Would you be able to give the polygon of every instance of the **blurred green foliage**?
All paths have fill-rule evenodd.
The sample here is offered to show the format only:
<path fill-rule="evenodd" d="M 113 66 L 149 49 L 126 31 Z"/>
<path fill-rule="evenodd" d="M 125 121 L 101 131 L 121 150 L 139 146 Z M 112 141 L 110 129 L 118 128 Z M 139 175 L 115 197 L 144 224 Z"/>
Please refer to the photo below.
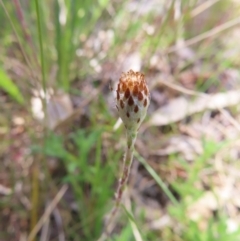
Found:
<path fill-rule="evenodd" d="M 24 102 L 23 96 L 18 88 L 18 86 L 14 84 L 14 83 L 8 76 L 3 69 L 0 69 L 0 88 L 1 88 L 5 91 L 14 99 L 21 104 L 25 103 Z"/>
<path fill-rule="evenodd" d="M 75 195 L 79 216 L 77 220 L 69 227 L 67 232 L 75 234 L 74 230 L 74 226 L 78 226 L 78 221 L 81 226 L 82 237 L 85 237 L 85 240 L 94 240 L 98 238 L 102 231 L 103 225 L 102 221 L 105 213 L 110 210 L 111 206 L 107 205 L 113 196 L 112 186 L 116 180 L 116 167 L 117 169 L 119 159 L 121 159 L 121 154 L 109 150 L 109 152 L 104 154 L 102 152 L 102 138 L 103 130 L 98 128 L 94 129 L 88 130 L 80 130 L 70 136 L 68 142 L 68 146 L 64 147 L 64 142 L 62 138 L 53 134 L 47 139 L 45 151 L 47 156 L 57 157 L 62 163 L 67 171 L 66 175 L 63 178 L 63 182 L 71 184 Z M 103 155 L 106 159 L 103 160 Z"/>

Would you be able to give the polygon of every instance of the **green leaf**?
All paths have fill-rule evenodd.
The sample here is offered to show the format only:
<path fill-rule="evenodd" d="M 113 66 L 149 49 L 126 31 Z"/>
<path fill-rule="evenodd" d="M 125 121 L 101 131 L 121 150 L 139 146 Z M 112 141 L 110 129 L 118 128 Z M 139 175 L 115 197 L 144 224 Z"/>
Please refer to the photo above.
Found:
<path fill-rule="evenodd" d="M 21 104 L 25 103 L 22 95 L 18 88 L 12 81 L 5 72 L 1 69 L 0 70 L 0 88 L 1 88 L 5 91 L 13 98 Z"/>

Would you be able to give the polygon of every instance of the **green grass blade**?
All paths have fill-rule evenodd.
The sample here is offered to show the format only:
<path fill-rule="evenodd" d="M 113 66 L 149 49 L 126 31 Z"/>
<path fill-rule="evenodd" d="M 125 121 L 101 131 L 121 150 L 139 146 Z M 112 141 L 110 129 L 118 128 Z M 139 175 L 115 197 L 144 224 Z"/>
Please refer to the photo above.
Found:
<path fill-rule="evenodd" d="M 145 160 L 144 158 L 139 155 L 139 153 L 135 152 L 135 156 L 143 165 L 149 173 L 161 188 L 171 201 L 174 205 L 178 205 L 178 201 L 177 200 L 173 195 L 166 185 L 162 180 L 160 177 L 154 170 Z"/>
<path fill-rule="evenodd" d="M 44 59 L 43 46 L 42 33 L 41 22 L 41 18 L 40 13 L 39 4 L 38 0 L 35 0 L 36 9 L 37 19 L 38 34 L 39 40 L 40 50 L 41 66 L 42 82 L 43 89 L 46 95 L 46 82 L 45 65 Z"/>
<path fill-rule="evenodd" d="M 29 58 L 26 53 L 25 48 L 24 48 L 19 35 L 15 26 L 12 15 L 10 14 L 9 13 L 6 7 L 5 8 L 5 3 L 1 0 L 0 1 L 0 3 L 2 7 L 3 8 L 8 20 L 9 20 L 10 23 L 19 44 L 20 49 L 25 60 L 33 75 L 34 77 L 34 71 L 32 67 L 32 65 L 29 59 Z"/>
<path fill-rule="evenodd" d="M 66 21 L 65 25 L 62 26 L 60 22 L 61 8 L 59 1 L 55 1 L 55 20 L 56 36 L 55 41 L 57 53 L 58 66 L 57 79 L 59 86 L 63 88 L 64 90 L 68 91 L 69 89 L 68 71 L 69 67 L 69 60 L 68 62 L 69 57 L 68 46 L 72 44 L 68 42 L 68 18 Z"/>
<path fill-rule="evenodd" d="M 21 104 L 25 103 L 24 102 L 24 99 L 20 91 L 16 85 L 15 84 L 1 68 L 0 71 L 0 88 L 1 88 L 5 91 L 14 99 Z"/>
<path fill-rule="evenodd" d="M 123 205 L 122 206 L 128 217 L 131 227 L 132 231 L 136 241 L 143 241 L 143 240 L 140 233 L 139 229 L 131 212 Z"/>

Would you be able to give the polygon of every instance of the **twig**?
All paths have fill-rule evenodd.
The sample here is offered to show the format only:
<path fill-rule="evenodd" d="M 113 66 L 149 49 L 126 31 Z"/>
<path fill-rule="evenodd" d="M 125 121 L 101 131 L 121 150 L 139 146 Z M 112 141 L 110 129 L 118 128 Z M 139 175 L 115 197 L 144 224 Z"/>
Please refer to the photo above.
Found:
<path fill-rule="evenodd" d="M 64 185 L 59 191 L 55 197 L 49 205 L 45 211 L 43 215 L 38 222 L 34 228 L 29 235 L 27 239 L 27 241 L 32 241 L 35 237 L 38 232 L 46 221 L 47 220 L 48 220 L 52 212 L 67 190 L 67 185 Z"/>

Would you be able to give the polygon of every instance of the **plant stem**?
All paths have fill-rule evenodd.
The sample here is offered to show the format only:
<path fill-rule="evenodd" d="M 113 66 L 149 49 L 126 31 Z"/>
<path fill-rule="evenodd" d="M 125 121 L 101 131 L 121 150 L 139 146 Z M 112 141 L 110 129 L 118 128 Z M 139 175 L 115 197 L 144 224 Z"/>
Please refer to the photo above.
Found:
<path fill-rule="evenodd" d="M 136 131 L 135 133 L 127 131 L 127 144 L 126 153 L 124 158 L 123 169 L 121 177 L 119 180 L 118 188 L 116 194 L 116 199 L 114 207 L 111 212 L 108 222 L 107 221 L 106 231 L 107 235 L 109 232 L 109 226 L 112 222 L 117 212 L 121 202 L 124 189 L 126 186 L 130 172 L 133 159 L 134 147 L 134 146 L 136 139 L 137 135 Z"/>

